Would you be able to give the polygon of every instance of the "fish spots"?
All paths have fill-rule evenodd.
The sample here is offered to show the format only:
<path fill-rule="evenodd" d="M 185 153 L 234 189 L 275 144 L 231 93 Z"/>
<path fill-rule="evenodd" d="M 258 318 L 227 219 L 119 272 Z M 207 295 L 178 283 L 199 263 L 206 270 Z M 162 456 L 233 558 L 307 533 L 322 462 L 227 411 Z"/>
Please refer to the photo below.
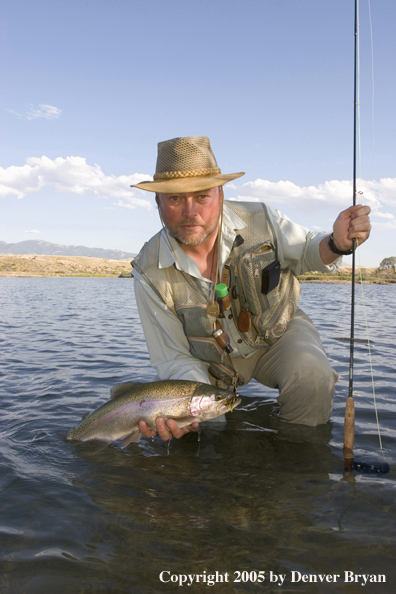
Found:
<path fill-rule="evenodd" d="M 141 407 L 145 404 L 146 400 L 144 399 L 139 402 L 139 407 Z"/>

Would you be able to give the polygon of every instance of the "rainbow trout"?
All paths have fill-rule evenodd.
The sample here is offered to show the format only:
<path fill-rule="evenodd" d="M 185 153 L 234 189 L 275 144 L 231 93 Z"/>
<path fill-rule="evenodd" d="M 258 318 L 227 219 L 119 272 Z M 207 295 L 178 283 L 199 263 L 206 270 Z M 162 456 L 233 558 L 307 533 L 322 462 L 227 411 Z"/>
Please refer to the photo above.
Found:
<path fill-rule="evenodd" d="M 105 441 L 109 443 L 122 438 L 122 448 L 133 442 L 139 442 L 141 435 L 138 426 L 140 420 L 145 421 L 150 428 L 156 431 L 155 418 L 174 419 L 180 428 L 195 422 L 201 422 L 215 418 L 231 410 L 240 404 L 241 400 L 238 394 L 232 394 L 228 391 L 208 384 L 185 380 L 166 380 L 147 383 L 135 383 L 131 382 L 114 386 L 110 391 L 111 396 L 109 400 L 83 419 L 79 426 L 69 431 L 66 439 L 70 441 L 87 441 L 95 439 Z"/>

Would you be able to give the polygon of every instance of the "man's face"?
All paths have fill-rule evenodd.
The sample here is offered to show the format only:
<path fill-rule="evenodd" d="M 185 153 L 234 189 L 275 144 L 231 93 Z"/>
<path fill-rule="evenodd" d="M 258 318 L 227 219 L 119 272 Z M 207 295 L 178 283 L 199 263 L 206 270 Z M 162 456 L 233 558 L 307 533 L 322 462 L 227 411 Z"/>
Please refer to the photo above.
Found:
<path fill-rule="evenodd" d="M 187 245 L 199 245 L 216 232 L 219 221 L 222 202 L 222 193 L 219 187 L 215 187 L 207 190 L 189 193 L 171 194 L 158 194 L 158 206 L 165 225 L 172 235 L 181 243 Z"/>

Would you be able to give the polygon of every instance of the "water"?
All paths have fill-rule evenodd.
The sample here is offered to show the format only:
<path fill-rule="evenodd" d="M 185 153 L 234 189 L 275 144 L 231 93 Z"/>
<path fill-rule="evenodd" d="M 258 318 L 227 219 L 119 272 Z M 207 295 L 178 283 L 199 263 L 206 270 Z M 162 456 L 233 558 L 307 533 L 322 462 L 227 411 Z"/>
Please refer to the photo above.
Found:
<path fill-rule="evenodd" d="M 344 404 L 348 389 L 350 287 L 343 285 L 303 285 L 301 305 L 317 324 L 332 365 L 340 374 L 332 422 L 315 429 L 283 424 L 270 415 L 275 408 L 275 392 L 253 383 L 244 389 L 243 405 L 234 411 L 225 427 L 205 425 L 199 439 L 192 433 L 178 441 L 142 440 L 122 451 L 117 443 L 99 452 L 90 444 L 73 445 L 65 441 L 65 431 L 108 398 L 111 385 L 130 380 L 154 381 L 134 300 L 132 280 L 72 278 L 23 279 L 4 278 L 0 280 L 1 323 L 0 330 L 1 367 L 0 514 L 0 590 L 2 594 L 150 593 L 183 591 L 202 592 L 210 588 L 206 582 L 180 588 L 177 582 L 161 582 L 184 574 L 228 576 L 228 581 L 212 586 L 214 592 L 361 592 L 362 582 L 346 582 L 344 571 L 386 577 L 386 583 L 368 583 L 362 592 L 394 593 L 395 585 L 396 506 L 395 501 L 396 398 L 395 377 L 396 286 L 365 286 L 365 294 L 384 454 L 391 467 L 390 474 L 343 474 L 342 454 Z M 355 378 L 356 422 L 355 460 L 378 461 L 378 445 L 365 329 L 359 288 L 357 293 Z M 335 582 L 291 581 L 304 574 L 340 574 Z M 285 574 L 283 586 L 269 578 Z M 263 584 L 253 581 L 264 571 Z"/>

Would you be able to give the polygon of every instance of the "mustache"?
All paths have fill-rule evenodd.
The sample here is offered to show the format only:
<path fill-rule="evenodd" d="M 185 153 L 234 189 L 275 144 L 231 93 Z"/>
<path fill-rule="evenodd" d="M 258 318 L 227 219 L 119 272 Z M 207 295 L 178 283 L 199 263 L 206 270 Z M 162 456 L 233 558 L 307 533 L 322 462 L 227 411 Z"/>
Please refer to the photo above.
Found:
<path fill-rule="evenodd" d="M 185 217 L 181 222 L 177 224 L 178 227 L 188 225 L 198 225 L 203 226 L 202 224 L 198 223 L 196 217 Z"/>

